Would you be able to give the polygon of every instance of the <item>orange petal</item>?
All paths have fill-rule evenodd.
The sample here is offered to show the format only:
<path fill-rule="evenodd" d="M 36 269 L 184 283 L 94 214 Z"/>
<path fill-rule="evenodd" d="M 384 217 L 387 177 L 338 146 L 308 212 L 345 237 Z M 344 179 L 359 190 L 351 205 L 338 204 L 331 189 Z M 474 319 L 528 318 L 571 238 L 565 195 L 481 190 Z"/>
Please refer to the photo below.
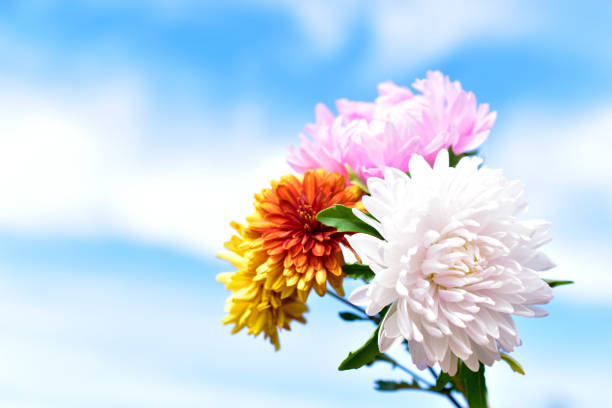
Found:
<path fill-rule="evenodd" d="M 323 256 L 325 253 L 325 246 L 322 244 L 318 242 L 316 242 L 312 250 L 312 253 L 316 256 Z"/>
<path fill-rule="evenodd" d="M 305 193 L 306 200 L 308 203 L 312 203 L 314 199 L 316 191 L 316 179 L 315 175 L 313 171 L 308 171 L 304 176 L 303 184 L 303 188 Z"/>

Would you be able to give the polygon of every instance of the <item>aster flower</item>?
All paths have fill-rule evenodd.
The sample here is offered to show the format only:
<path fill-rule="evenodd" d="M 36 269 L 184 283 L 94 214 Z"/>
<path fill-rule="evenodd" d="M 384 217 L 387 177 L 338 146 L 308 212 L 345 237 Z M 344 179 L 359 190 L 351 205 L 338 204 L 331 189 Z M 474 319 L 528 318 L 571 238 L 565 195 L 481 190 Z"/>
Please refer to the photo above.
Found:
<path fill-rule="evenodd" d="M 327 172 L 320 169 L 307 171 L 302 178 L 291 175 L 283 176 L 279 182 L 272 182 L 271 188 L 265 189 L 255 196 L 255 213 L 248 217 L 249 229 L 259 236 L 255 242 L 265 250 L 266 260 L 257 269 L 255 280 L 264 282 L 264 288 L 281 293 L 282 298 L 289 296 L 297 291 L 299 298 L 305 302 L 312 287 L 321 296 L 325 294 L 327 281 L 339 294 L 343 295 L 342 282 L 343 276 L 341 267 L 344 262 L 340 244 L 348 245 L 344 234 L 320 223 L 316 218 L 318 212 L 336 204 L 352 207 L 358 204 L 362 193 L 357 186 L 346 186 L 346 180 L 341 174 Z"/>
<path fill-rule="evenodd" d="M 413 361 L 421 368 L 439 363 L 442 370 L 454 376 L 459 358 L 473 371 L 478 371 L 479 362 L 489 365 L 500 358 L 500 350 L 509 352 L 522 343 L 511 314 L 529 317 L 545 316 L 547 312 L 535 305 L 548 303 L 552 297 L 552 290 L 536 273 L 555 266 L 538 248 L 548 241 L 549 223 L 537 220 L 523 221 L 516 218 L 527 208 L 523 196 L 523 185 L 516 181 L 508 181 L 500 171 L 478 166 L 483 162 L 477 158 L 463 158 L 455 168 L 449 167 L 449 154 L 443 150 L 438 153 L 433 169 L 419 154 L 410 159 L 410 177 L 400 170 L 387 168 L 383 179 L 371 178 L 367 183 L 372 196 L 363 197 L 363 204 L 376 220 L 355 211 L 356 215 L 376 229 L 384 239 L 380 240 L 370 235 L 356 234 L 348 237 L 349 243 L 376 275 L 372 282 L 355 290 L 349 298 L 354 304 L 365 306 L 368 314 L 373 315 L 380 312 L 384 306 L 392 304 L 379 331 L 379 347 L 382 353 L 404 339 L 408 341 Z"/>
<path fill-rule="evenodd" d="M 316 123 L 305 126 L 305 134 L 300 135 L 301 143 L 300 149 L 291 147 L 288 162 L 297 172 L 304 172 L 310 169 L 321 168 L 347 175 L 346 165 L 350 166 L 362 179 L 366 180 L 370 177 L 381 177 L 385 167 L 392 167 L 409 172 L 409 159 L 414 154 L 419 154 L 432 164 L 438 151 L 452 148 L 457 155 L 477 149 L 487 138 L 496 118 L 496 112 L 489 112 L 488 104 L 477 105 L 474 94 L 463 90 L 459 82 L 451 82 L 448 77 L 437 71 L 429 71 L 425 79 L 416 80 L 412 87 L 420 93 L 415 94 L 408 88 L 398 86 L 389 81 L 378 85 L 379 96 L 374 103 L 349 101 L 345 99 L 338 100 L 336 104 L 339 115 L 335 116 L 322 104 L 316 105 Z"/>
<path fill-rule="evenodd" d="M 231 252 L 218 255 L 231 263 L 239 270 L 235 272 L 218 274 L 217 280 L 225 285 L 232 293 L 226 302 L 226 310 L 227 314 L 222 321 L 223 324 L 234 324 L 233 334 L 247 327 L 248 333 L 257 336 L 261 333 L 274 345 L 277 351 L 280 347 L 278 329 L 290 330 L 290 321 L 306 322 L 303 315 L 308 309 L 304 302 L 297 299 L 297 295 L 282 298 L 280 293 L 264 288 L 263 281 L 255 279 L 257 268 L 268 260 L 265 250 L 257 245 L 258 234 L 237 223 L 232 223 L 233 227 L 238 231 L 239 235 L 234 237 L 224 245 Z"/>

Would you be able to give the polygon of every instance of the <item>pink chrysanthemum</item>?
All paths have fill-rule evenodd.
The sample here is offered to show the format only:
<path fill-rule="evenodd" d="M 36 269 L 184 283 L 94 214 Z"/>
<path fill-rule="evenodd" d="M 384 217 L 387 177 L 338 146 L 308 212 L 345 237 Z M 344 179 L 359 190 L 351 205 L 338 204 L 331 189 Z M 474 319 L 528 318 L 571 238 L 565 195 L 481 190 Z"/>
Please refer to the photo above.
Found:
<path fill-rule="evenodd" d="M 349 165 L 364 181 L 373 176 L 381 177 L 386 166 L 409 172 L 409 160 L 413 154 L 421 154 L 431 165 L 438 151 L 452 147 L 454 153 L 459 154 L 475 150 L 485 141 L 496 118 L 496 112 L 490 112 L 488 104 L 477 104 L 474 94 L 463 90 L 459 82 L 451 82 L 448 77 L 437 71 L 429 71 L 426 79 L 416 80 L 412 86 L 418 93 L 413 93 L 409 88 L 397 86 L 391 82 L 380 83 L 378 87 L 379 96 L 374 103 L 351 101 L 342 98 L 336 102 L 338 116 L 334 116 L 324 104 L 316 105 L 316 123 L 305 125 L 305 134 L 300 134 L 301 144 L 300 148 L 291 147 L 288 162 L 295 170 L 303 173 L 310 169 L 321 168 L 347 175 L 345 166 Z"/>

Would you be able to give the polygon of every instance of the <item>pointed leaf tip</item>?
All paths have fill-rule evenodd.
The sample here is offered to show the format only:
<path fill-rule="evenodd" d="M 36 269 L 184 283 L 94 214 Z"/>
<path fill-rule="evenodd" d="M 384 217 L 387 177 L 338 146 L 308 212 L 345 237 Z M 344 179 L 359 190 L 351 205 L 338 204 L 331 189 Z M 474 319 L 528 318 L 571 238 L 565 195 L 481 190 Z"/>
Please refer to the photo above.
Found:
<path fill-rule="evenodd" d="M 350 183 L 358 187 L 367 194 L 370 194 L 366 184 L 352 168 L 347 164 L 345 165 L 347 172 L 348 178 Z"/>
<path fill-rule="evenodd" d="M 354 279 L 361 279 L 367 283 L 372 280 L 375 276 L 374 272 L 370 268 L 369 266 L 358 263 L 354 263 L 350 264 L 344 264 L 342 267 L 343 272 L 348 276 Z"/>
<path fill-rule="evenodd" d="M 378 391 L 396 391 L 404 389 L 421 389 L 417 382 L 409 383 L 402 381 L 401 382 L 386 380 L 377 380 L 375 383 L 375 389 Z"/>
<path fill-rule="evenodd" d="M 369 234 L 378 238 L 383 239 L 375 228 L 356 217 L 353 213 L 352 209 L 343 205 L 337 204 L 337 205 L 330 207 L 319 212 L 316 217 L 318 221 L 325 225 L 336 228 L 338 232 L 353 232 Z"/>
<path fill-rule="evenodd" d="M 545 282 L 552 288 L 559 286 L 565 285 L 574 284 L 574 281 L 568 280 L 558 280 L 548 279 L 544 279 Z"/>
<path fill-rule="evenodd" d="M 367 340 L 365 344 L 355 351 L 348 354 L 344 361 L 339 365 L 338 370 L 343 371 L 353 369 L 357 369 L 372 362 L 379 353 L 378 342 L 378 338 L 379 326 L 377 328 L 371 337 Z"/>
<path fill-rule="evenodd" d="M 501 357 L 501 359 L 507 363 L 511 368 L 514 371 L 522 375 L 525 375 L 525 372 L 521 365 L 514 358 L 509 355 L 505 353 L 500 353 Z"/>
<path fill-rule="evenodd" d="M 368 320 L 368 319 L 357 315 L 351 312 L 345 312 L 339 312 L 339 314 L 340 318 L 346 321 L 353 321 L 364 320 Z"/>

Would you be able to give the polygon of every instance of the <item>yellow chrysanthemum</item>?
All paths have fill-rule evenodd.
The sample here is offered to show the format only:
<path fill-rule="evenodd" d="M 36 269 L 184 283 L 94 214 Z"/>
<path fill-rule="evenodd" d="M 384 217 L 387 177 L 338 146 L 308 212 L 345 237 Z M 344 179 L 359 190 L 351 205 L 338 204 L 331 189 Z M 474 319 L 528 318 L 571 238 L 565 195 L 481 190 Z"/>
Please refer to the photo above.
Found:
<path fill-rule="evenodd" d="M 303 315 L 308 309 L 304 302 L 300 301 L 296 295 L 282 298 L 280 293 L 264 288 L 264 282 L 255 279 L 257 268 L 267 261 L 267 255 L 265 250 L 256 244 L 259 235 L 239 224 L 233 222 L 232 226 L 238 231 L 239 236 L 234 236 L 224 245 L 231 253 L 218 254 L 220 257 L 229 261 L 239 270 L 235 272 L 218 274 L 217 280 L 224 284 L 227 289 L 233 292 L 226 302 L 226 309 L 228 313 L 223 320 L 223 324 L 234 324 L 233 334 L 247 327 L 248 333 L 257 336 L 263 332 L 265 338 L 270 340 L 277 350 L 280 348 L 278 333 L 278 329 L 290 330 L 290 322 L 294 320 L 305 323 Z"/>

